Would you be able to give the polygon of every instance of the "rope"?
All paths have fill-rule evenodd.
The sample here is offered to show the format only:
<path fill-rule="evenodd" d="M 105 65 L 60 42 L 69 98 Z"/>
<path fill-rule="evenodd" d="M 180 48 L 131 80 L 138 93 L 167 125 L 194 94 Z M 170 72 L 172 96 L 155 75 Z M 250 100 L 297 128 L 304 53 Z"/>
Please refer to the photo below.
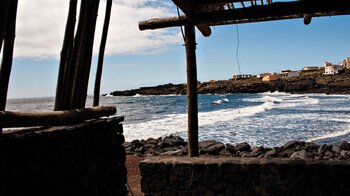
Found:
<path fill-rule="evenodd" d="M 182 33 L 183 40 L 185 43 L 185 36 L 182 26 L 180 26 L 181 33 Z M 178 17 L 180 20 L 180 13 L 179 8 L 177 5 L 177 11 Z"/>

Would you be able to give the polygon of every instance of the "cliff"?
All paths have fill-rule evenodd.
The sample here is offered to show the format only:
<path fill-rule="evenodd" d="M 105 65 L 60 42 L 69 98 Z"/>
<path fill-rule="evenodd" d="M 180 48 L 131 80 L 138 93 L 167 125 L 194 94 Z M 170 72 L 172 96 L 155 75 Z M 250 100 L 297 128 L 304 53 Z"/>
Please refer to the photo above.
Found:
<path fill-rule="evenodd" d="M 198 83 L 198 94 L 215 94 L 238 93 L 253 93 L 272 92 L 276 91 L 294 93 L 315 93 L 338 94 L 350 94 L 350 73 L 343 73 L 338 75 L 314 75 L 291 78 L 283 78 L 276 81 L 264 82 L 256 78 L 252 78 L 241 80 L 227 80 L 213 81 Z M 141 95 L 157 95 L 180 94 L 186 94 L 186 84 L 167 84 L 151 87 L 142 87 L 137 89 L 122 91 L 115 91 L 110 94 L 114 96 L 133 96 L 138 94 Z"/>

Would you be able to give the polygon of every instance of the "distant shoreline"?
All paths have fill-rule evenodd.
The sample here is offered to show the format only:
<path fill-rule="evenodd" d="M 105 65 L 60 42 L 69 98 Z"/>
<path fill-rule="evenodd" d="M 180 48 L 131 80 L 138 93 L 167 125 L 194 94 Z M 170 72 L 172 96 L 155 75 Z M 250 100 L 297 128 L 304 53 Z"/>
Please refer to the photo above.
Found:
<path fill-rule="evenodd" d="M 198 82 L 198 94 L 215 94 L 254 93 L 273 92 L 278 91 L 280 92 L 304 94 L 309 93 L 338 94 L 350 94 L 350 73 L 342 73 L 338 75 L 316 75 L 288 78 L 284 78 L 274 81 L 264 82 L 257 78 L 253 78 L 236 80 L 221 80 L 202 82 Z M 138 89 L 111 92 L 109 95 L 116 96 L 154 95 L 185 95 L 187 90 L 186 84 L 173 84 L 169 83 L 169 84 L 147 87 L 142 87 Z"/>

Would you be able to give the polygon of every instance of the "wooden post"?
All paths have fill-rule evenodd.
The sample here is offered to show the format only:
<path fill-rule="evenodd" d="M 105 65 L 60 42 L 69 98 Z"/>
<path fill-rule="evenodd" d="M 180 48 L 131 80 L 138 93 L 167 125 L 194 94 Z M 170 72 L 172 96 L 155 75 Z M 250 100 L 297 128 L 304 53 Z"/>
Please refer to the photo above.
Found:
<path fill-rule="evenodd" d="M 54 110 L 62 110 L 69 109 L 68 103 L 67 100 L 67 92 L 65 91 L 67 88 L 67 78 L 69 74 L 69 72 L 71 68 L 71 62 L 73 46 L 75 26 L 76 17 L 77 1 L 78 0 L 71 0 L 70 3 L 68 16 L 67 20 L 66 27 L 63 44 L 61 52 L 60 62 L 59 69 L 56 92 L 55 101 L 55 105 Z"/>
<path fill-rule="evenodd" d="M 83 12 L 81 11 L 77 33 L 78 39 L 76 37 L 77 49 L 75 54 L 74 65 L 75 68 L 74 73 L 73 86 L 71 99 L 71 103 L 72 109 L 80 108 L 84 108 L 86 103 L 88 83 L 90 73 L 92 56 L 93 46 L 95 31 L 97 15 L 99 4 L 99 0 L 82 0 L 83 4 L 85 1 L 85 11 Z"/>
<path fill-rule="evenodd" d="M 5 35 L 8 18 L 9 6 L 9 0 L 3 0 L 0 4 L 0 54 L 2 48 L 4 36 Z"/>
<path fill-rule="evenodd" d="M 104 55 L 106 43 L 108 32 L 109 25 L 111 12 L 112 4 L 112 0 L 107 0 L 106 7 L 105 17 L 104 22 L 103 30 L 101 40 L 99 52 L 98 62 L 95 81 L 94 93 L 93 106 L 99 106 L 100 88 L 102 73 L 103 65 Z"/>
<path fill-rule="evenodd" d="M 6 26 L 6 36 L 5 34 L 4 39 L 3 46 L 4 44 L 2 60 L 0 68 L 0 111 L 1 111 L 5 110 L 7 97 L 8 87 L 11 72 L 12 66 L 13 56 L 14 42 L 15 38 L 16 22 L 17 10 L 18 0 L 12 0 L 11 2 L 10 0 L 8 15 L 8 20 Z M 0 134 L 2 133 L 2 129 L 0 127 Z"/>
<path fill-rule="evenodd" d="M 196 56 L 195 49 L 196 51 L 195 29 L 194 24 L 190 23 L 185 25 L 185 44 L 186 50 L 187 72 L 187 85 L 188 107 L 188 155 L 191 157 L 199 157 L 198 142 L 198 112 L 197 79 Z"/>

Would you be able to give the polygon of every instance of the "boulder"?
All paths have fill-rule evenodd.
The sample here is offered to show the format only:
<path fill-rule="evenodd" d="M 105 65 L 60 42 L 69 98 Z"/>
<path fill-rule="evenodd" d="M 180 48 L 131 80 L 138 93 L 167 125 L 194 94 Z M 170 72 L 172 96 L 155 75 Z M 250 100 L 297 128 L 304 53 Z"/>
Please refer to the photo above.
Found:
<path fill-rule="evenodd" d="M 250 146 L 247 142 L 242 142 L 244 143 L 240 143 L 235 146 L 235 149 L 238 151 L 250 151 L 251 147 Z"/>
<path fill-rule="evenodd" d="M 221 153 L 219 152 L 222 151 L 225 147 L 225 145 L 221 142 L 219 142 L 212 140 L 208 141 L 205 141 L 199 142 L 200 153 L 203 154 L 217 155 Z"/>
<path fill-rule="evenodd" d="M 348 142 L 344 141 L 338 144 L 338 146 L 339 146 L 341 150 L 350 151 L 350 144 Z"/>
<path fill-rule="evenodd" d="M 142 145 L 141 141 L 137 140 L 134 140 L 131 142 L 130 149 L 132 151 L 136 150 L 134 149 L 140 149 L 138 148 L 143 147 L 143 143 Z"/>
<path fill-rule="evenodd" d="M 340 152 L 340 157 L 338 157 L 342 159 L 346 159 L 350 158 L 350 151 L 342 150 Z"/>
<path fill-rule="evenodd" d="M 230 144 L 226 144 L 226 149 L 233 155 L 235 155 L 237 151 L 234 146 Z"/>
<path fill-rule="evenodd" d="M 307 159 L 307 152 L 304 150 L 300 150 L 302 151 L 297 151 L 293 153 L 290 157 L 292 159 L 300 159 L 304 160 Z"/>
<path fill-rule="evenodd" d="M 301 141 L 289 141 L 283 145 L 283 150 L 289 149 L 292 148 L 296 148 L 298 146 L 304 146 L 305 144 L 305 142 Z"/>
<path fill-rule="evenodd" d="M 156 139 L 152 138 L 150 138 L 146 140 L 145 143 L 146 144 L 150 144 L 157 145 L 158 141 L 162 139 L 160 138 Z"/>
<path fill-rule="evenodd" d="M 274 148 L 270 150 L 265 153 L 265 158 L 267 158 L 278 157 L 278 156 L 276 148 Z"/>
<path fill-rule="evenodd" d="M 186 146 L 187 144 L 188 143 L 184 141 L 184 139 L 178 136 L 177 136 L 169 135 L 171 136 L 167 136 L 157 142 L 157 145 L 162 148 L 166 147 L 179 146 Z"/>
<path fill-rule="evenodd" d="M 318 154 L 322 155 L 326 152 L 329 147 L 325 144 L 324 144 L 320 146 L 318 150 Z"/>
<path fill-rule="evenodd" d="M 337 144 L 333 144 L 332 147 L 332 151 L 336 153 L 340 153 L 341 149 Z"/>
<path fill-rule="evenodd" d="M 255 147 L 252 149 L 251 150 L 250 154 L 255 157 L 257 157 L 265 153 L 265 151 L 264 147 L 260 146 L 261 147 Z"/>

